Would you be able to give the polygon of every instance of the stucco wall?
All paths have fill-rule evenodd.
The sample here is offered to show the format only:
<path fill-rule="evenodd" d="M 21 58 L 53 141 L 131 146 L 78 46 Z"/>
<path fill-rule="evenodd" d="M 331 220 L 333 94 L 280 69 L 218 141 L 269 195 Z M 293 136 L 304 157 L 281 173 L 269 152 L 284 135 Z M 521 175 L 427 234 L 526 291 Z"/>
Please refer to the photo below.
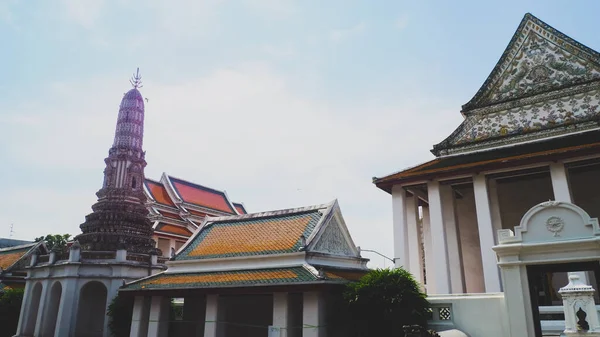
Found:
<path fill-rule="evenodd" d="M 501 293 L 497 294 L 458 295 L 438 296 L 429 296 L 428 300 L 434 308 L 437 306 L 451 306 L 452 316 L 450 321 L 433 321 L 429 324 L 431 328 L 437 331 L 442 331 L 452 329 L 457 329 L 465 332 L 468 336 L 475 337 L 503 337 L 507 336 L 508 329 L 504 298 L 504 294 Z"/>

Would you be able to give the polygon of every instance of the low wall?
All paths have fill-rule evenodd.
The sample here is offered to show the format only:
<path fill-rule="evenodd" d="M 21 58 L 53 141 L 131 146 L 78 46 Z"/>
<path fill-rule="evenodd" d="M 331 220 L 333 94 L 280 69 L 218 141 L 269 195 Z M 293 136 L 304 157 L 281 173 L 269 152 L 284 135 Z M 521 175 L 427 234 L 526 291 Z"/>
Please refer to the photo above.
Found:
<path fill-rule="evenodd" d="M 435 295 L 427 298 L 431 305 L 433 313 L 433 317 L 429 322 L 430 329 L 441 331 L 452 329 L 457 329 L 464 332 L 471 337 L 506 337 L 508 332 L 508 320 L 506 315 L 504 297 L 504 293 L 491 293 L 489 294 L 467 294 L 445 295 Z"/>

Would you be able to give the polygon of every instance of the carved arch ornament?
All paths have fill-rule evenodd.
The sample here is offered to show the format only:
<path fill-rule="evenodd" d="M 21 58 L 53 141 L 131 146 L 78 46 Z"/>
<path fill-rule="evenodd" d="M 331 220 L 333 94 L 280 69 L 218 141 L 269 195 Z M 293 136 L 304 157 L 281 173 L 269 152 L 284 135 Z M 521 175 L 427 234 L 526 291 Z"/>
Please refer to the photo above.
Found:
<path fill-rule="evenodd" d="M 591 218 L 586 211 L 574 204 L 566 202 L 554 201 L 548 201 L 539 204 L 531 208 L 522 218 L 519 225 L 514 228 L 514 232 L 510 229 L 504 229 L 498 230 L 498 240 L 499 244 L 517 243 L 523 242 L 523 234 L 528 233 L 528 227 L 533 217 L 537 215 L 541 212 L 547 212 L 549 208 L 554 208 L 558 210 L 562 210 L 576 214 L 580 220 L 573 224 L 566 223 L 560 215 L 550 214 L 544 221 L 545 228 L 548 232 L 548 239 L 560 240 L 561 234 L 566 227 L 570 225 L 582 225 L 591 227 L 591 236 L 600 236 L 600 228 L 597 218 Z"/>

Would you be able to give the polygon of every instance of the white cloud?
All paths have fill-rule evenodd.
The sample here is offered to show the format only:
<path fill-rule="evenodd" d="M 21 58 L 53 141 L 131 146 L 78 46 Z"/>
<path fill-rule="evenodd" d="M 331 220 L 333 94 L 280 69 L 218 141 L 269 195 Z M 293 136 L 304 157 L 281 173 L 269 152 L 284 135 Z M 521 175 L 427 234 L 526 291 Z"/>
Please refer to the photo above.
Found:
<path fill-rule="evenodd" d="M 329 39 L 335 42 L 339 42 L 347 39 L 351 37 L 361 35 L 366 29 L 366 24 L 363 22 L 361 22 L 356 25 L 350 28 L 338 29 L 331 30 L 329 33 Z"/>
<path fill-rule="evenodd" d="M 357 244 L 365 248 L 374 248 L 392 257 L 390 197 L 371 184 L 371 177 L 391 172 L 427 159 L 430 145 L 451 132 L 446 111 L 428 113 L 397 101 L 394 107 L 369 106 L 356 97 L 343 104 L 306 99 L 290 89 L 288 79 L 265 64 L 247 63 L 216 70 L 206 76 L 175 84 L 159 83 L 148 79 L 142 92 L 149 100 L 146 106 L 145 148 L 147 152 L 147 176 L 157 179 L 163 171 L 176 176 L 227 191 L 233 200 L 244 202 L 251 212 L 301 206 L 327 202 L 338 197 L 346 220 Z M 8 149 L 12 160 L 23 166 L 39 168 L 40 172 L 53 171 L 55 180 L 69 182 L 73 175 L 86 182 L 76 190 L 57 190 L 50 183 L 20 192 L 44 201 L 42 206 L 22 202 L 28 198 L 6 198 L 0 202 L 11 210 L 0 217 L 4 223 L 13 222 L 30 233 L 25 238 L 43 234 L 48 231 L 48 219 L 75 234 L 94 200 L 94 193 L 100 187 L 104 158 L 112 142 L 119 100 L 127 89 L 126 78 L 106 78 L 54 83 L 32 103 L 18 108 L 0 107 L 11 115 L 20 115 L 18 133 L 12 126 L 0 123 L 0 132 L 13 138 Z M 383 262 L 376 258 L 377 266 Z"/>

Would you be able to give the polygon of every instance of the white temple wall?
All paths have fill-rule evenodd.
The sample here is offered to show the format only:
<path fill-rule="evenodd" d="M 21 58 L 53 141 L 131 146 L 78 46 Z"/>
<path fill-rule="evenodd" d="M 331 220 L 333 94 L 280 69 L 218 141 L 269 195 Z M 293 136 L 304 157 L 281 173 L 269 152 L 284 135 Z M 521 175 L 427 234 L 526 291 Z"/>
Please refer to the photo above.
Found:
<path fill-rule="evenodd" d="M 481 293 L 485 292 L 485 286 L 483 276 L 483 270 L 479 234 L 479 230 L 477 224 L 477 216 L 475 208 L 475 203 L 473 187 L 470 183 L 469 185 L 461 185 L 456 187 L 462 197 L 455 200 L 456 206 L 456 212 L 458 223 L 462 253 L 462 261 L 464 272 L 465 289 L 467 293 Z"/>

